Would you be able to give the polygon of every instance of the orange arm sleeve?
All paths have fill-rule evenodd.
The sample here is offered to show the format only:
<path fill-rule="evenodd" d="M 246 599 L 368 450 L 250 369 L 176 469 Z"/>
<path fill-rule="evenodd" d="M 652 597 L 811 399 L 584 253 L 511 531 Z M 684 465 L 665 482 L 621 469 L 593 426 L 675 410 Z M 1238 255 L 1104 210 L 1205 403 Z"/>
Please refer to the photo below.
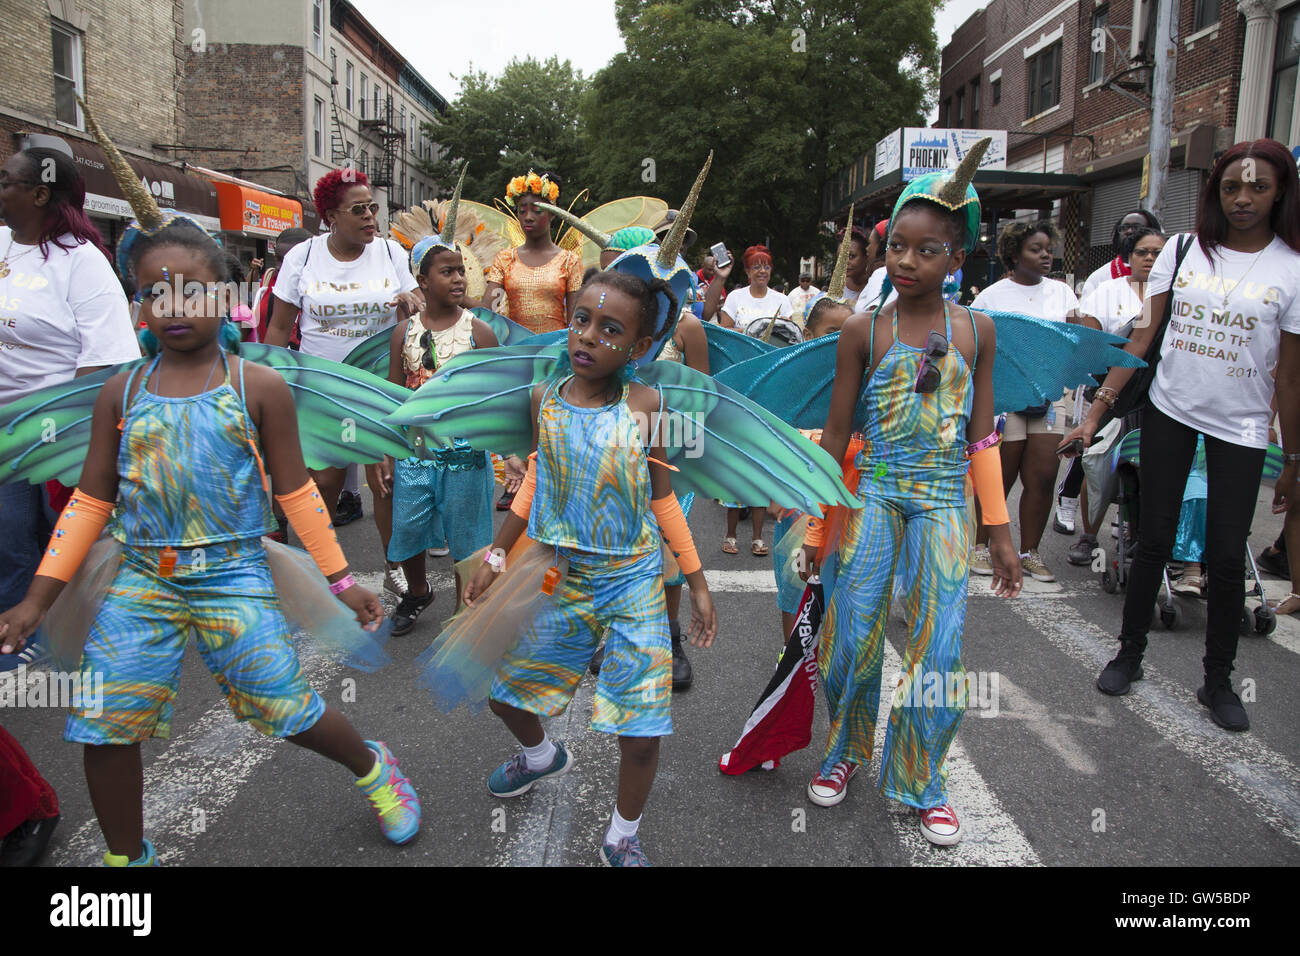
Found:
<path fill-rule="evenodd" d="M 347 569 L 347 563 L 330 520 L 328 511 L 314 481 L 309 479 L 307 483 L 295 491 L 288 494 L 275 496 L 290 523 L 323 574 L 328 576 Z"/>
<path fill-rule="evenodd" d="M 651 501 L 651 508 L 656 516 L 662 533 L 677 560 L 679 568 L 683 574 L 690 574 L 701 569 L 701 564 L 686 519 L 676 496 L 671 494 L 665 497 Z"/>
<path fill-rule="evenodd" d="M 1009 519 L 1003 485 L 999 448 L 995 445 L 981 449 L 970 458 L 970 470 L 977 497 L 981 506 L 983 522 L 986 526 L 995 526 L 1009 523 Z"/>
<path fill-rule="evenodd" d="M 528 468 L 526 475 L 511 504 L 510 510 L 517 516 L 525 520 L 529 520 L 531 504 L 535 493 L 536 483 L 536 452 L 529 456 Z"/>
<path fill-rule="evenodd" d="M 78 487 L 73 493 L 61 515 L 52 535 L 50 544 L 36 573 L 64 582 L 70 581 L 110 518 L 114 504 L 84 495 Z"/>

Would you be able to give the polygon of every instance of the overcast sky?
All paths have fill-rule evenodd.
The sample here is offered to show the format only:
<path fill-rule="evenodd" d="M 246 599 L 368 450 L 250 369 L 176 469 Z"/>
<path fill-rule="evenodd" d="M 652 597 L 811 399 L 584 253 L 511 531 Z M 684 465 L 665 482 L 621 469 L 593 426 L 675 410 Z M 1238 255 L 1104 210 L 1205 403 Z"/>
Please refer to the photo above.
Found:
<path fill-rule="evenodd" d="M 545 58 L 553 54 L 591 76 L 624 48 L 615 21 L 613 0 L 552 0 L 544 5 L 521 4 L 516 0 L 433 0 L 351 0 L 362 13 L 448 101 L 455 99 L 460 89 L 457 77 L 472 69 L 498 75 L 512 58 Z M 972 13 L 984 6 L 987 0 L 950 0 L 935 18 L 940 49 L 947 43 L 953 31 Z M 555 28 L 521 25 L 542 14 Z"/>

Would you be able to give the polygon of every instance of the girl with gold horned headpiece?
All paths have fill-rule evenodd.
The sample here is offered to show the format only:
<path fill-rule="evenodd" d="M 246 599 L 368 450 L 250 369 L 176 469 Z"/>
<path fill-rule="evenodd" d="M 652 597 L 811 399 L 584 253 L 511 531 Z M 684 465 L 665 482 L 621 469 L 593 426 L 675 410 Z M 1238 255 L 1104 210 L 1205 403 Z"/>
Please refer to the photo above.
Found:
<path fill-rule="evenodd" d="M 104 688 L 99 708 L 74 703 L 67 720 L 64 739 L 85 745 L 85 771 L 94 808 L 107 843 L 107 866 L 156 865 L 157 857 L 144 832 L 141 740 L 169 736 L 172 707 L 190 629 L 236 716 L 268 735 L 290 739 L 347 767 L 375 810 L 386 838 L 404 844 L 418 832 L 421 808 L 414 790 L 385 744 L 364 740 L 341 713 L 327 704 L 303 677 L 282 606 L 296 600 L 299 618 L 330 629 L 344 613 L 365 626 L 383 621 L 378 597 L 355 583 L 304 461 L 294 400 L 284 376 L 247 358 L 250 353 L 275 366 L 277 349 L 241 343 L 228 318 L 233 292 L 220 248 L 193 220 L 162 213 L 87 111 L 85 116 L 138 215 L 121 241 L 122 260 L 140 292 L 146 360 L 39 392 L 3 411 L 0 468 L 23 479 L 40 480 L 42 467 L 61 475 L 90 437 L 78 482 L 24 601 L 0 616 L 0 651 L 13 654 L 41 624 L 55 656 Z M 352 415 L 361 456 L 405 447 L 402 441 L 372 441 L 364 391 L 386 384 L 347 376 L 357 386 L 332 420 Z M 312 558 L 263 540 L 276 527 L 268 497 L 272 489 Z M 55 422 L 61 463 L 30 442 L 29 420 Z M 352 623 L 353 650 L 364 651 L 368 638 Z M 90 424 L 78 397 L 97 394 Z M 343 376 L 330 376 L 329 388 L 348 393 Z M 82 585 L 93 593 L 98 608 L 85 607 Z M 295 374 L 312 364 L 291 358 Z M 95 542 L 107 526 L 113 539 Z"/>
<path fill-rule="evenodd" d="M 865 507 L 829 522 L 838 525 L 838 572 L 823 627 L 820 663 L 832 723 L 823 763 L 807 787 L 809 799 L 822 807 L 839 804 L 854 773 L 870 762 L 894 569 L 901 551 L 918 565 L 907 569 L 910 635 L 881 758 L 881 792 L 918 810 L 923 834 L 934 843 L 953 844 L 960 840 L 960 825 L 947 796 L 945 758 L 965 705 L 960 654 L 966 603 L 968 535 L 964 481 L 969 459 L 977 490 L 994 533 L 995 592 L 1010 598 L 1021 589 L 1020 563 L 1011 543 L 994 430 L 992 385 L 995 331 L 992 319 L 964 308 L 955 316 L 941 293 L 945 277 L 959 267 L 978 235 L 979 199 L 970 183 L 986 142 L 973 148 L 956 172 L 932 174 L 907 186 L 894 208 L 885 265 L 900 296 L 896 303 L 848 319 L 838 340 L 835 381 L 820 446 L 840 461 L 855 429 L 863 432 L 863 447 L 857 455 L 857 492 Z M 815 567 L 826 528 L 821 520 L 812 523 L 804 548 L 804 578 Z M 942 700 L 929 700 L 933 675 L 940 675 Z"/>

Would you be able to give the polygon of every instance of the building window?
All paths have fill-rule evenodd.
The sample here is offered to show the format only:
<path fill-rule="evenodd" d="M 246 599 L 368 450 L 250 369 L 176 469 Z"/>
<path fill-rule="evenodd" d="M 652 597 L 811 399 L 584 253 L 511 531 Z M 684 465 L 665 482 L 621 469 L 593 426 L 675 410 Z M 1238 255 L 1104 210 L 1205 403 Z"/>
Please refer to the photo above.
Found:
<path fill-rule="evenodd" d="M 1287 145 L 1293 144 L 1297 136 L 1291 125 L 1297 87 L 1297 68 L 1300 63 L 1300 5 L 1295 5 L 1279 14 L 1278 33 L 1273 68 L 1271 99 L 1267 136 Z"/>
<path fill-rule="evenodd" d="M 955 94 L 955 108 L 952 120 L 951 127 L 959 128 L 964 125 L 965 112 L 964 107 L 964 88 L 959 88 Z"/>
<path fill-rule="evenodd" d="M 321 98 L 317 97 L 314 99 L 313 120 L 313 143 L 314 153 L 318 158 L 323 156 L 324 121 L 325 105 Z"/>
<path fill-rule="evenodd" d="M 1000 104 L 1001 98 L 1001 91 L 1002 85 L 1001 78 L 991 81 L 992 102 L 994 106 Z"/>
<path fill-rule="evenodd" d="M 1039 52 L 1028 60 L 1027 118 L 1031 118 L 1060 103 L 1060 92 L 1061 56 L 1062 45 L 1058 42 Z"/>
<path fill-rule="evenodd" d="M 313 0 L 312 9 L 312 39 L 313 49 L 317 56 L 323 56 L 323 0 Z"/>
<path fill-rule="evenodd" d="M 351 61 L 347 61 L 345 67 L 345 107 L 350 113 L 354 108 L 353 90 L 354 92 L 354 67 Z"/>
<path fill-rule="evenodd" d="M 950 120 L 952 112 L 952 105 L 951 98 L 944 100 L 941 107 L 940 116 L 940 127 L 948 129 L 951 125 Z"/>
<path fill-rule="evenodd" d="M 84 122 L 76 96 L 85 94 L 82 69 L 82 43 L 80 33 L 52 22 L 51 30 L 53 53 L 53 68 L 55 92 L 55 114 L 58 122 L 84 130 Z"/>
<path fill-rule="evenodd" d="M 1209 27 L 1219 21 L 1219 0 L 1195 0 L 1195 7 L 1192 33 L 1196 33 Z"/>
<path fill-rule="evenodd" d="M 359 116 L 364 120 L 367 116 L 367 101 L 369 92 L 368 87 L 368 78 L 365 74 L 361 74 L 359 91 L 360 97 L 360 103 Z"/>
<path fill-rule="evenodd" d="M 971 83 L 970 90 L 970 99 L 971 105 L 970 120 L 971 128 L 976 129 L 980 128 L 980 84 L 978 79 Z"/>
<path fill-rule="evenodd" d="M 332 81 L 337 79 L 337 53 L 332 47 L 330 53 L 330 65 L 331 79 Z"/>
<path fill-rule="evenodd" d="M 1088 84 L 1100 83 L 1104 78 L 1105 68 L 1105 44 L 1110 40 L 1105 31 L 1108 25 L 1108 7 L 1101 7 L 1095 11 L 1092 17 L 1092 25 L 1090 41 L 1091 45 L 1091 50 L 1089 62 Z"/>
<path fill-rule="evenodd" d="M 368 175 L 368 151 L 363 149 L 360 153 L 358 163 L 358 170 L 362 173 Z"/>

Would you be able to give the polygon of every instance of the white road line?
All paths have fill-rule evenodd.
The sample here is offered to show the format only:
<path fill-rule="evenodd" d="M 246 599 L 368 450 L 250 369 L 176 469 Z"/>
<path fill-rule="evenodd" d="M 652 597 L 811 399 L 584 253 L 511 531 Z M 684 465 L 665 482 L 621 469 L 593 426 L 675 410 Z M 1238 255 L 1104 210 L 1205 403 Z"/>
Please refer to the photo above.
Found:
<path fill-rule="evenodd" d="M 156 848 L 161 864 L 181 865 L 203 837 L 196 826 L 212 827 L 257 769 L 274 755 L 277 742 L 235 719 L 224 699 L 206 711 L 197 721 L 176 733 L 155 760 L 147 761 L 144 783 L 144 832 Z M 63 866 L 92 866 L 100 863 L 105 846 L 97 821 L 93 816 L 59 842 L 51 862 Z M 336 682 L 344 666 L 314 652 L 308 644 L 297 643 L 303 675 L 317 691 Z M 381 594 L 383 572 L 353 572 L 359 584 Z"/>
<path fill-rule="evenodd" d="M 1234 734 L 1212 725 L 1205 710 L 1194 700 L 1194 689 L 1164 679 L 1148 662 L 1144 662 L 1145 680 L 1135 683 L 1132 694 L 1114 700 L 1114 705 L 1126 707 L 1153 727 L 1167 741 L 1198 764 L 1210 775 L 1252 807 L 1264 820 L 1295 843 L 1300 844 L 1300 768 L 1250 734 Z M 1013 601 L 1007 605 L 1058 649 L 1083 665 L 1089 673 L 1099 672 L 1115 652 L 1114 635 L 1067 606 L 1053 606 Z"/>
<path fill-rule="evenodd" d="M 1069 769 L 1077 773 L 1092 775 L 1097 773 L 1096 763 L 1063 722 L 1071 718 L 1066 715 L 1053 715 L 1048 709 L 1011 681 L 1006 674 L 1002 673 L 998 675 L 999 717 L 1022 721 L 1052 751 L 1057 754 Z"/>
<path fill-rule="evenodd" d="M 1267 639 L 1296 654 L 1300 654 L 1300 621 L 1292 615 L 1278 615 L 1277 629 Z M 1281 601 L 1291 592 L 1291 583 L 1286 581 L 1263 580 L 1266 598 L 1271 601 Z M 1248 598 L 1247 605 L 1252 611 L 1257 602 L 1253 602 Z"/>
<path fill-rule="evenodd" d="M 705 569 L 705 576 L 711 592 L 724 593 L 775 593 L 777 589 L 773 572 L 770 568 L 750 570 L 735 570 Z M 1076 596 L 1100 588 L 1093 584 L 1066 584 L 1060 581 L 1047 583 L 1025 578 L 1022 593 L 1025 597 L 1037 599 L 1062 599 Z M 991 588 L 992 577 L 971 576 L 968 583 L 968 596 L 972 598 L 996 598 Z"/>
<path fill-rule="evenodd" d="M 947 755 L 949 797 L 961 823 L 962 842 L 951 848 L 936 848 L 920 833 L 917 810 L 889 800 L 890 820 L 900 844 L 914 865 L 945 866 L 1040 866 L 1041 862 L 1024 834 L 983 779 L 962 746 L 960 730 Z M 890 642 L 886 642 L 883 667 L 884 679 L 877 723 L 877 737 L 870 774 L 862 773 L 876 797 L 880 796 L 876 784 L 892 695 L 884 692 L 895 686 L 892 678 L 902 670 L 902 659 Z M 967 714 L 966 719 L 975 719 L 975 714 Z"/>

